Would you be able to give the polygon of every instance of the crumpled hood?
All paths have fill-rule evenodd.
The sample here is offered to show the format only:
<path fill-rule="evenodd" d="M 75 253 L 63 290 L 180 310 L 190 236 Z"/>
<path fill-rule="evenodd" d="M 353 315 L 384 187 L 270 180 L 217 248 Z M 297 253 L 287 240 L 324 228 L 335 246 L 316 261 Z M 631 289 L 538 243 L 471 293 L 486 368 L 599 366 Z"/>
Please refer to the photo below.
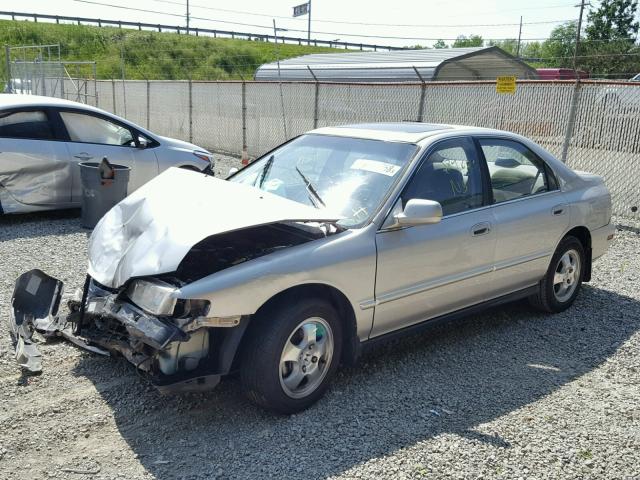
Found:
<path fill-rule="evenodd" d="M 176 270 L 181 261 L 193 246 L 209 236 L 253 226 L 286 221 L 334 221 L 340 218 L 327 212 L 248 186 L 176 168 L 171 168 L 137 190 L 110 210 L 100 221 L 91 235 L 89 247 L 89 275 L 104 286 L 115 288 L 121 287 L 129 278 L 172 272 Z"/>

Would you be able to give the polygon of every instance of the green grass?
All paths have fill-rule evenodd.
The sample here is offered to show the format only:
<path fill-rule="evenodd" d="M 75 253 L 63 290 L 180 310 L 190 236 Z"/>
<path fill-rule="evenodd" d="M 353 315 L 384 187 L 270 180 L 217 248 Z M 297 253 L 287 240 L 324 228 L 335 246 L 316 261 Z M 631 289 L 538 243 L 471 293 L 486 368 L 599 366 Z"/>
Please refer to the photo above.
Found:
<path fill-rule="evenodd" d="M 0 44 L 13 46 L 47 44 L 60 44 L 62 61 L 97 61 L 97 75 L 99 79 L 122 78 L 121 56 L 125 58 L 125 78 L 130 79 L 187 79 L 202 80 L 251 79 L 258 65 L 276 60 L 276 48 L 274 44 L 260 41 L 238 40 L 179 34 L 81 25 L 40 23 L 21 21 L 0 21 Z M 344 51 L 332 48 L 278 44 L 279 59 L 314 53 Z M 2 51 L 2 69 L 6 79 L 4 51 Z"/>

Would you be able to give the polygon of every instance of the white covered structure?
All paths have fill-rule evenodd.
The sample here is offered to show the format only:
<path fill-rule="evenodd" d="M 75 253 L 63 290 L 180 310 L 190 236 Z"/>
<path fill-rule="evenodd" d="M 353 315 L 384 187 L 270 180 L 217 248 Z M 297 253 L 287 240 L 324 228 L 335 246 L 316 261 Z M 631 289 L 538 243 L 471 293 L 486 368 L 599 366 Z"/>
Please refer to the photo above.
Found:
<path fill-rule="evenodd" d="M 280 61 L 279 74 L 277 62 L 265 64 L 259 67 L 255 74 L 255 80 L 274 81 L 311 81 L 352 82 L 411 82 L 420 81 L 420 77 L 426 81 L 485 80 L 494 80 L 498 76 L 515 76 L 520 79 L 537 79 L 538 75 L 533 68 L 499 48 L 495 47 L 486 47 L 403 50 L 387 52 L 358 52 L 311 54 Z"/>

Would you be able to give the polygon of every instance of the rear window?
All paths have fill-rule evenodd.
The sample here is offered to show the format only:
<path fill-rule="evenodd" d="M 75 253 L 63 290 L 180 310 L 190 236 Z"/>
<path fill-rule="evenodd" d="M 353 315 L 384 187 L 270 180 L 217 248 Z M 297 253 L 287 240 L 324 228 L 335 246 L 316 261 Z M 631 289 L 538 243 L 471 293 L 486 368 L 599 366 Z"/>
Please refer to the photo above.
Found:
<path fill-rule="evenodd" d="M 24 111 L 4 112 L 0 113 L 0 138 L 42 139 L 43 140 L 53 139 L 54 135 L 45 111 Z"/>

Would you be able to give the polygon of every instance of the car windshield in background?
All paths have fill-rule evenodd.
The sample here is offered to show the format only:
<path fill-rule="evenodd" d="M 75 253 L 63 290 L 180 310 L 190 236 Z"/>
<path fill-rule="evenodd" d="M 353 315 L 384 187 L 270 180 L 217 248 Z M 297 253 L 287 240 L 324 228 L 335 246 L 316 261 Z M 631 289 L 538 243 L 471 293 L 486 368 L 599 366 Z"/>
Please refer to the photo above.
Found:
<path fill-rule="evenodd" d="M 418 146 L 410 144 L 311 134 L 299 137 L 253 163 L 231 178 L 230 181 L 251 185 L 291 200 L 325 209 L 344 217 L 340 222 L 344 227 L 357 227 L 368 221 L 404 168 L 416 152 Z"/>

